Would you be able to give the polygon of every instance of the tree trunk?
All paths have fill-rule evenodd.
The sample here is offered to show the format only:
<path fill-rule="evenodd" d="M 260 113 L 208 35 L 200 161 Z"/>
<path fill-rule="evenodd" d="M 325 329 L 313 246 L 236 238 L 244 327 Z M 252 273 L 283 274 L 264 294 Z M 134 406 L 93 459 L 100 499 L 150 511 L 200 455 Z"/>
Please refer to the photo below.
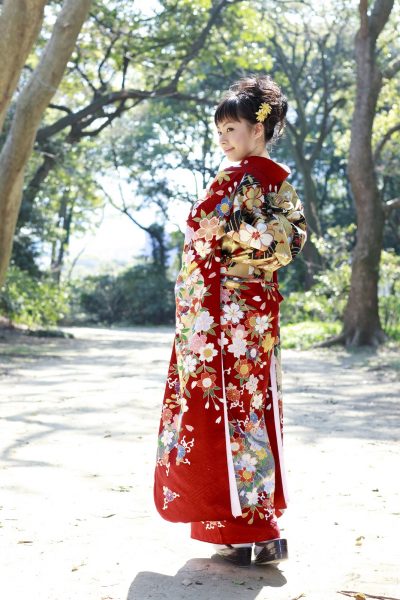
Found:
<path fill-rule="evenodd" d="M 0 10 L 0 54 L 1 58 L 0 75 L 0 132 L 3 125 L 9 105 L 18 84 L 21 71 L 41 28 L 46 0 L 3 0 Z"/>
<path fill-rule="evenodd" d="M 25 168 L 31 154 L 37 130 L 44 111 L 58 88 L 68 61 L 74 49 L 77 37 L 90 9 L 91 0 L 66 0 L 54 26 L 53 32 L 40 61 L 27 84 L 19 95 L 14 116 L 8 136 L 0 155 L 0 286 L 3 284 L 11 255 L 13 238 L 21 202 Z"/>
<path fill-rule="evenodd" d="M 372 12 L 368 15 L 368 0 L 360 0 L 361 25 L 355 39 L 355 54 L 357 70 L 357 91 L 351 131 L 351 137 L 348 173 L 357 214 L 357 239 L 352 261 L 351 287 L 347 305 L 344 314 L 344 325 L 342 337 L 346 344 L 351 346 L 370 345 L 375 346 L 384 341 L 386 336 L 381 326 L 378 309 L 378 290 L 379 268 L 383 236 L 384 212 L 377 181 L 372 149 L 372 130 L 376 107 L 382 83 L 382 74 L 376 62 L 376 45 L 377 39 L 388 19 L 395 0 L 376 0 Z"/>
<path fill-rule="evenodd" d="M 295 153 L 297 168 L 302 175 L 304 188 L 304 195 L 305 201 L 304 203 L 305 215 L 307 223 L 308 237 L 302 253 L 307 267 L 304 285 L 304 291 L 309 290 L 315 282 L 315 275 L 322 270 L 324 266 L 322 257 L 313 240 L 313 236 L 322 237 L 322 232 L 318 210 L 316 186 L 312 174 L 312 170 L 310 165 L 304 155 L 304 150 L 301 148 L 297 149 L 296 145 Z"/>

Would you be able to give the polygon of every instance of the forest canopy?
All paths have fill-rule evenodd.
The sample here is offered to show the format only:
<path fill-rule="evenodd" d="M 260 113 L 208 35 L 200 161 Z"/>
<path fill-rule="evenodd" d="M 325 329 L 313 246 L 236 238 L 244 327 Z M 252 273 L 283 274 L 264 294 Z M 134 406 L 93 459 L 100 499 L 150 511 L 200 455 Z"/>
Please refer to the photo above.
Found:
<path fill-rule="evenodd" d="M 0 43 L 8 47 L 0 80 L 2 98 L 0 156 L 0 315 L 29 326 L 88 322 L 112 324 L 172 324 L 174 319 L 173 287 L 179 264 L 184 229 L 175 216 L 186 213 L 216 172 L 222 159 L 216 144 L 213 112 L 222 92 L 241 75 L 269 73 L 280 85 L 289 99 L 288 121 L 283 137 L 269 149 L 272 158 L 291 167 L 291 182 L 304 202 L 310 237 L 300 258 L 279 273 L 285 302 L 282 307 L 286 321 L 294 325 L 310 321 L 316 326 L 313 342 L 331 334 L 345 344 L 379 344 L 389 336 L 399 339 L 399 260 L 400 188 L 399 165 L 400 117 L 399 6 L 389 0 L 371 2 L 242 0 L 221 0 L 141 2 L 90 0 L 30 1 L 30 15 L 18 12 L 20 1 L 4 1 L 0 8 Z M 72 241 L 91 231 L 96 233 L 106 208 L 131 223 L 133 240 L 141 229 L 148 238 L 147 252 L 131 258 L 122 269 L 109 264 L 88 275 L 76 275 L 76 263 L 84 257 L 71 253 Z M 20 26 L 26 34 L 20 44 L 15 33 Z M 112 256 L 113 238 L 104 241 Z"/>

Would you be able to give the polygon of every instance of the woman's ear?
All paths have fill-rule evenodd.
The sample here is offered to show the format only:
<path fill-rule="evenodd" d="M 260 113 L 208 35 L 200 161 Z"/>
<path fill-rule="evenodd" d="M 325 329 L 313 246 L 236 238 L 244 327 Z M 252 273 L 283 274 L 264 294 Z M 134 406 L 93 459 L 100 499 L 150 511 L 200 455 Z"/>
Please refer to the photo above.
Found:
<path fill-rule="evenodd" d="M 254 125 L 254 133 L 256 138 L 262 137 L 264 133 L 264 127 L 263 123 L 259 122 Z"/>

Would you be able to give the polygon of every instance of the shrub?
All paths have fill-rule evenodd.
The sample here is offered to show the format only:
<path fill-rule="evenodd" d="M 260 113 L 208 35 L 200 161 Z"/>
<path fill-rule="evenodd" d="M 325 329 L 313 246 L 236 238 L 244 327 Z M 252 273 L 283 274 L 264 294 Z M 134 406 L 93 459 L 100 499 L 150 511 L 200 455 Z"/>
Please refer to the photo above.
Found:
<path fill-rule="evenodd" d="M 0 312 L 14 323 L 23 323 L 29 327 L 55 325 L 68 313 L 69 290 L 65 285 L 61 287 L 48 276 L 42 274 L 37 278 L 15 266 L 10 266 L 5 284 L 0 292 Z"/>

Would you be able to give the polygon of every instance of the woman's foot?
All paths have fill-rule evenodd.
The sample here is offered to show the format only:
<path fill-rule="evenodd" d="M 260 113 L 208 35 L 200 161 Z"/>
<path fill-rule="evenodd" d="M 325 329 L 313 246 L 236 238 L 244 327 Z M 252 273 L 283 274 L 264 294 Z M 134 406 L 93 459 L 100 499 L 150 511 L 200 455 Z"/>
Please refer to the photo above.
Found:
<path fill-rule="evenodd" d="M 250 567 L 251 563 L 252 549 L 252 543 L 245 547 L 236 547 L 233 545 L 226 544 L 228 545 L 215 545 L 215 550 L 217 554 L 224 559 L 240 567 Z"/>
<path fill-rule="evenodd" d="M 255 544 L 255 558 L 254 563 L 257 565 L 261 565 L 276 564 L 284 560 L 288 559 L 288 551 L 287 540 L 279 538 L 280 539 L 271 540 L 264 542 L 259 542 Z"/>

